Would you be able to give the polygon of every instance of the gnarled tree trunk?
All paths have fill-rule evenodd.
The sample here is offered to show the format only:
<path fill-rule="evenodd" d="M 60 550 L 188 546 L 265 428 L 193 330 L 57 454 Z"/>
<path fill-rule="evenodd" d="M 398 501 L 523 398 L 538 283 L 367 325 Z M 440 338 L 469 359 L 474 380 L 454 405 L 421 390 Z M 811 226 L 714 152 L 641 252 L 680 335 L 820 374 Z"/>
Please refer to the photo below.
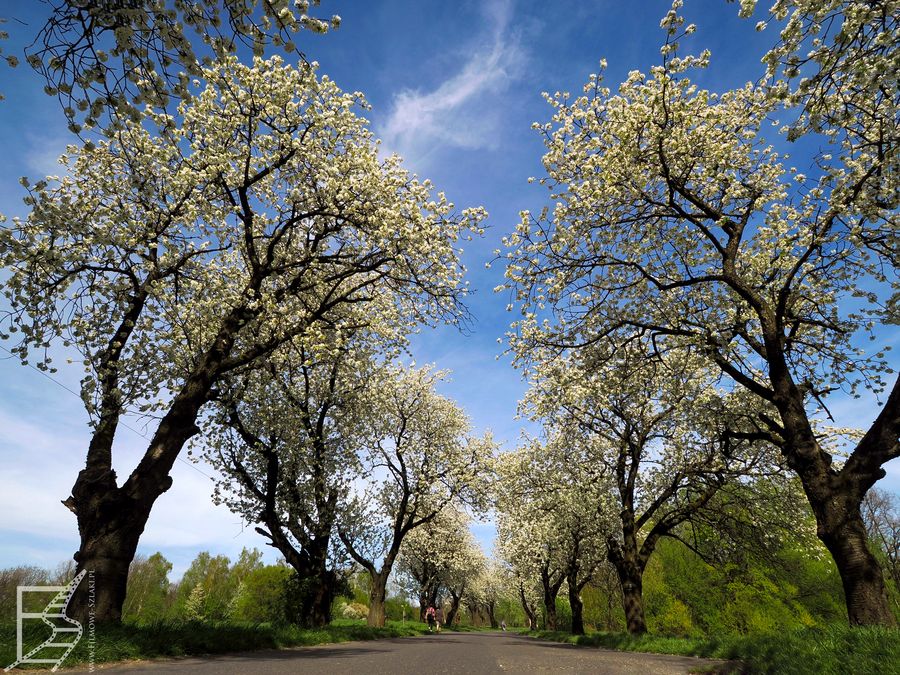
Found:
<path fill-rule="evenodd" d="M 496 617 L 496 604 L 494 600 L 490 600 L 485 602 L 485 607 L 491 628 L 495 629 L 499 627 Z"/>
<path fill-rule="evenodd" d="M 464 593 L 465 585 L 464 585 L 458 590 L 452 587 L 448 589 L 451 597 L 451 603 L 446 619 L 446 624 L 451 627 L 458 613 L 463 593 Z"/>
<path fill-rule="evenodd" d="M 77 565 L 76 572 L 88 571 L 72 598 L 66 614 L 85 625 L 92 620 L 98 622 L 120 621 L 127 588 L 128 570 L 149 515 L 149 510 L 139 510 L 122 495 L 120 489 L 115 486 L 115 476 L 112 471 L 102 478 L 112 486 L 86 495 L 92 482 L 86 478 L 83 470 L 72 492 L 81 494 L 76 513 L 81 540 L 80 549 L 73 555 Z"/>
<path fill-rule="evenodd" d="M 817 521 L 817 535 L 832 555 L 841 576 L 850 624 L 897 626 L 897 621 L 890 608 L 881 567 L 869 549 L 867 535 L 861 513 L 862 503 L 868 490 L 886 474 L 881 465 L 900 454 L 900 377 L 896 380 L 889 396 L 872 425 L 860 441 L 840 470 L 834 468 L 831 456 L 819 444 L 804 406 L 804 395 L 793 379 L 781 343 L 781 333 L 777 326 L 764 326 L 765 345 L 769 356 L 769 378 L 772 385 L 772 401 L 780 413 L 785 441 L 781 448 L 789 466 L 798 474 Z"/>
<path fill-rule="evenodd" d="M 432 580 L 425 583 L 420 590 L 419 599 L 419 617 L 421 622 L 426 623 L 425 612 L 429 606 L 437 607 L 437 598 L 440 587 Z"/>
<path fill-rule="evenodd" d="M 127 589 L 128 570 L 156 499 L 171 487 L 172 481 L 169 472 L 182 447 L 198 430 L 194 422 L 208 390 L 208 379 L 200 378 L 201 382 L 190 382 L 176 398 L 169 411 L 162 419 L 144 457 L 123 485 L 118 488 L 115 472 L 110 468 L 112 432 L 105 436 L 95 434 L 88 455 L 88 466 L 79 473 L 70 496 L 62 503 L 75 513 L 80 535 L 80 548 L 75 554 L 76 574 L 86 569 L 92 584 L 81 583 L 72 598 L 66 613 L 79 621 L 120 622 Z"/>
<path fill-rule="evenodd" d="M 848 618 L 851 625 L 896 625 L 896 619 L 891 611 L 881 567 L 869 548 L 865 528 L 860 509 L 861 505 L 848 498 L 836 495 L 824 503 L 812 502 L 817 521 L 817 535 L 832 555 L 841 577 L 847 606 Z"/>

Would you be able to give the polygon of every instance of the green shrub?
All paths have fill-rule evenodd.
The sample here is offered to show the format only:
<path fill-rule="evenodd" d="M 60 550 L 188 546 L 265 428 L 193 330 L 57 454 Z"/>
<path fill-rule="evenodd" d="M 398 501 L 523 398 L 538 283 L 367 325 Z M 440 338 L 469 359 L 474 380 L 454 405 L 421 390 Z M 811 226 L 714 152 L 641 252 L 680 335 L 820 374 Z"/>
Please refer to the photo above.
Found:
<path fill-rule="evenodd" d="M 269 565 L 264 567 L 250 571 L 241 583 L 231 606 L 230 616 L 234 621 L 251 623 L 280 622 L 285 621 L 285 586 L 292 573 L 290 568 L 279 565 Z"/>

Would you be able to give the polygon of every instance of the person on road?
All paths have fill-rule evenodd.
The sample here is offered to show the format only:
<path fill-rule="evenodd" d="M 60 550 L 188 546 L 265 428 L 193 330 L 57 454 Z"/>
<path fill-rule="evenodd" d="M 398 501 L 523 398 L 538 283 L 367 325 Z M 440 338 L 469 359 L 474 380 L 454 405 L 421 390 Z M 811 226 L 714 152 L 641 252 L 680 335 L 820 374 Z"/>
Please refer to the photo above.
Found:
<path fill-rule="evenodd" d="M 436 612 L 434 606 L 429 606 L 426 610 L 425 615 L 429 628 L 429 632 L 433 632 L 436 621 Z"/>
<path fill-rule="evenodd" d="M 504 618 L 504 620 L 501 620 L 501 628 L 504 633 L 507 629 L 506 623 Z"/>
<path fill-rule="evenodd" d="M 444 621 L 443 612 L 441 607 L 437 607 L 435 614 L 436 632 L 440 633 L 442 625 Z"/>

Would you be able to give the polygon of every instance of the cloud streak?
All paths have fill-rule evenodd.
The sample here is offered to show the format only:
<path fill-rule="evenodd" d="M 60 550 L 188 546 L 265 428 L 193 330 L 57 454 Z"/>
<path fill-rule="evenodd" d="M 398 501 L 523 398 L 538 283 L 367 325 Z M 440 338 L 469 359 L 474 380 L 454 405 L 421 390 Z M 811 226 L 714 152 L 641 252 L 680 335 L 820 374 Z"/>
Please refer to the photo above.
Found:
<path fill-rule="evenodd" d="M 470 150 L 493 149 L 498 146 L 503 111 L 502 98 L 511 81 L 521 74 L 526 59 L 519 35 L 510 29 L 512 0 L 497 0 L 484 8 L 486 31 L 465 50 L 470 55 L 457 72 L 441 82 L 430 91 L 404 90 L 395 95 L 389 118 L 377 129 L 387 149 L 398 153 L 414 166 L 418 166 L 438 149 L 454 147 Z"/>

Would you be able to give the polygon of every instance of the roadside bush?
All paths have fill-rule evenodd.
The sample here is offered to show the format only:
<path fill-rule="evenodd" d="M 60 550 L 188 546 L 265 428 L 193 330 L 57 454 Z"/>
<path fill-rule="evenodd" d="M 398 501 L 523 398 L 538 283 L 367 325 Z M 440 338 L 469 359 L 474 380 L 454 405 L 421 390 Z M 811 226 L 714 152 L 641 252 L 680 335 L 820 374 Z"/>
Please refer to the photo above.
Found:
<path fill-rule="evenodd" d="M 292 573 L 291 569 L 280 565 L 271 565 L 252 570 L 241 583 L 232 604 L 230 615 L 232 619 L 251 623 L 274 622 L 281 622 L 285 620 L 285 586 Z"/>
<path fill-rule="evenodd" d="M 341 615 L 343 618 L 360 620 L 366 618 L 368 614 L 368 607 L 362 603 L 354 602 L 343 605 L 341 611 Z"/>

